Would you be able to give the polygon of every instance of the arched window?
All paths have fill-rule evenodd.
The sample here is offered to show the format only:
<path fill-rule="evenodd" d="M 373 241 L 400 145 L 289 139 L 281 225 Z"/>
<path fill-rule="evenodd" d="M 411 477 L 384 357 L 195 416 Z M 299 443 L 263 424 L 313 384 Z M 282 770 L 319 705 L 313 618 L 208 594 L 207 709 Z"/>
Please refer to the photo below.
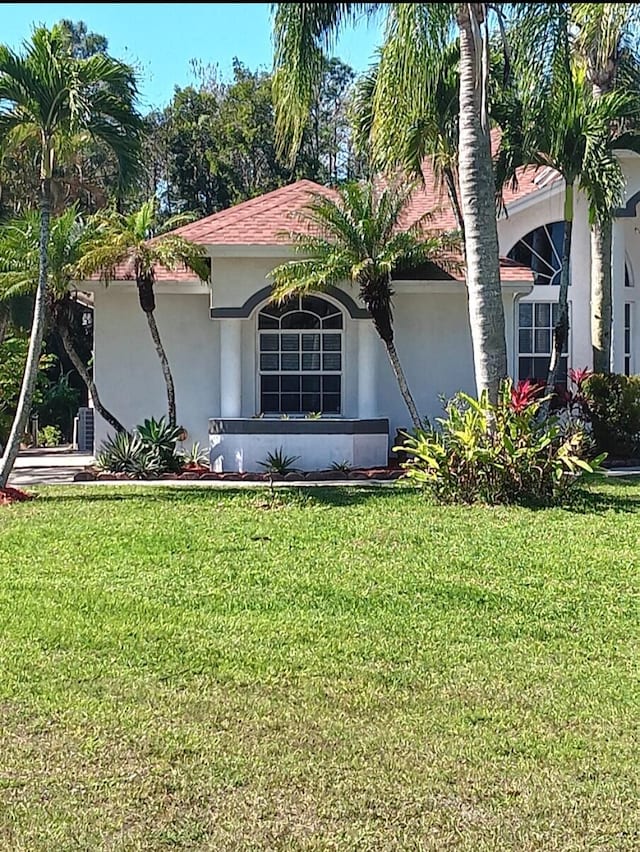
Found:
<path fill-rule="evenodd" d="M 534 274 L 534 285 L 559 285 L 560 279 L 564 223 L 558 221 L 537 228 L 527 234 L 517 242 L 508 254 L 509 258 L 529 267 Z"/>
<path fill-rule="evenodd" d="M 293 297 L 282 305 L 267 305 L 258 314 L 259 385 L 260 412 L 264 414 L 305 414 L 309 413 L 340 414 L 341 408 L 343 353 L 343 316 L 341 310 L 331 302 L 318 296 Z"/>
<path fill-rule="evenodd" d="M 546 381 L 552 348 L 554 327 L 556 322 L 558 307 L 554 296 L 548 291 L 542 297 L 545 301 L 538 301 L 540 293 L 535 293 L 536 301 L 523 300 L 518 304 L 518 378 L 540 381 Z M 529 267 L 534 274 L 534 284 L 538 286 L 560 285 L 564 223 L 557 221 L 534 229 L 517 242 L 508 254 L 510 258 Z M 558 374 L 558 384 L 566 384 L 568 363 L 568 344 L 561 357 Z"/>

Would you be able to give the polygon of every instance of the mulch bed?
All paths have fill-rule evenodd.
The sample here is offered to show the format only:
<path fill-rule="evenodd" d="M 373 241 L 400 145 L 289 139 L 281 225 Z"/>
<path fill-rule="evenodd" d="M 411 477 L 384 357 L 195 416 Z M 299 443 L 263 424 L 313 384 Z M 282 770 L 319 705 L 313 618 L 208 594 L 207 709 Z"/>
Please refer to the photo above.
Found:
<path fill-rule="evenodd" d="M 34 496 L 18 489 L 11 487 L 0 489 L 0 505 L 10 505 L 14 503 L 26 501 L 34 499 Z"/>
<path fill-rule="evenodd" d="M 216 473 L 204 467 L 198 468 L 191 467 L 179 473 L 162 474 L 160 480 L 200 480 L 223 481 L 283 482 L 355 480 L 394 480 L 403 476 L 405 470 L 395 467 L 356 469 L 347 472 L 332 470 L 324 470 L 304 472 L 292 472 L 282 475 L 252 472 L 242 473 L 232 472 Z M 101 472 L 94 468 L 87 468 L 75 474 L 74 481 L 109 481 L 132 480 L 135 478 L 123 473 L 116 474 Z"/>

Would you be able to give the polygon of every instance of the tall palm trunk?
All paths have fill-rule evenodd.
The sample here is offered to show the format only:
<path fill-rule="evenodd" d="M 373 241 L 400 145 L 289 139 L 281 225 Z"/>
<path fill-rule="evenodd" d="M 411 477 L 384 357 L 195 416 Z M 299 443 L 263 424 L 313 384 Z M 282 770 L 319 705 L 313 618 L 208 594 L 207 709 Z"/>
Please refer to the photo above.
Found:
<path fill-rule="evenodd" d="M 371 315 L 374 326 L 378 335 L 383 342 L 401 394 L 409 412 L 415 429 L 420 429 L 423 425 L 414 399 L 409 388 L 394 342 L 389 285 L 385 282 L 379 287 L 374 285 L 364 290 L 368 298 L 363 299 Z"/>
<path fill-rule="evenodd" d="M 608 218 L 603 221 L 595 221 L 591 226 L 591 329 L 593 364 L 594 371 L 598 373 L 609 373 L 611 369 L 612 317 L 612 220 Z"/>
<path fill-rule="evenodd" d="M 558 313 L 553 333 L 553 343 L 545 394 L 554 394 L 559 366 L 563 351 L 567 343 L 569 331 L 568 292 L 570 274 L 570 262 L 573 220 L 573 183 L 567 180 L 565 190 L 563 246 L 562 250 L 560 282 L 558 300 Z"/>
<path fill-rule="evenodd" d="M 84 382 L 89 392 L 95 409 L 105 421 L 109 423 L 119 434 L 127 431 L 125 428 L 109 410 L 103 405 L 100 399 L 97 388 L 90 372 L 80 357 L 73 343 L 66 318 L 62 317 L 58 317 L 57 329 L 62 345 L 74 367 Z"/>
<path fill-rule="evenodd" d="M 154 313 L 155 309 L 155 296 L 153 288 L 153 281 L 146 277 L 138 276 L 137 281 L 140 305 L 145 314 L 153 342 L 160 361 L 166 388 L 169 424 L 173 426 L 177 426 L 177 417 L 174 381 L 167 356 L 161 340 Z"/>
<path fill-rule="evenodd" d="M 611 369 L 612 322 L 612 219 L 608 217 L 601 221 L 595 216 L 591 229 L 591 256 L 590 297 L 593 370 L 598 373 L 609 373 Z M 606 91 L 610 91 L 613 85 L 613 68 L 591 86 L 594 101 L 603 96 Z"/>
<path fill-rule="evenodd" d="M 417 409 L 415 401 L 410 390 L 393 340 L 383 340 L 385 347 L 393 371 L 397 381 L 400 392 L 407 407 L 415 429 L 420 429 L 423 425 Z"/>
<path fill-rule="evenodd" d="M 500 385 L 507 375 L 507 364 L 505 326 L 500 277 L 498 241 L 495 208 L 495 185 L 491 155 L 488 120 L 485 115 L 485 81 L 477 78 L 483 65 L 482 40 L 478 34 L 483 18 L 483 4 L 458 4 L 457 13 L 460 35 L 459 183 L 465 239 L 466 273 L 477 394 L 486 390 L 492 403 L 497 403 Z"/>
<path fill-rule="evenodd" d="M 40 209 L 41 215 L 39 257 L 39 276 L 35 299 L 30 339 L 22 384 L 13 423 L 2 458 L 0 460 L 0 488 L 6 487 L 7 481 L 19 452 L 21 442 L 28 420 L 37 379 L 43 339 L 45 330 L 48 265 L 48 253 L 50 210 L 51 205 L 50 192 L 50 180 L 44 177 L 41 181 L 40 196 Z"/>

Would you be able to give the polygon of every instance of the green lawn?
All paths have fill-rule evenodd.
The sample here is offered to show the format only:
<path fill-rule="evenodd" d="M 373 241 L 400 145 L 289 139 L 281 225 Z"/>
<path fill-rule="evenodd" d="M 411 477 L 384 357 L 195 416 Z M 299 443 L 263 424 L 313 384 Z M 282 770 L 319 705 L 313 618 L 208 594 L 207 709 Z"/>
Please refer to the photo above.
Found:
<path fill-rule="evenodd" d="M 42 489 L 38 501 L 0 509 L 0 850 L 31 852 L 69 850 L 352 850 L 637 850 L 640 846 L 638 638 L 639 634 L 640 487 L 623 481 L 600 487 L 565 510 L 435 507 L 411 490 L 319 490 L 279 494 L 198 490 L 72 488 Z"/>

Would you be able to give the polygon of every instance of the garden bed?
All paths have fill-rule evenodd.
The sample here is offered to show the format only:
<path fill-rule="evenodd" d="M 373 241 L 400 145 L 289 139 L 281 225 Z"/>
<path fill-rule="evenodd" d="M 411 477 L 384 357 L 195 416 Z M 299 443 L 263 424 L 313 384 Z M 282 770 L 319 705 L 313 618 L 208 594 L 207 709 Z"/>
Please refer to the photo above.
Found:
<path fill-rule="evenodd" d="M 292 471 L 283 475 L 255 472 L 238 473 L 234 472 L 216 472 L 204 467 L 191 467 L 175 473 L 162 474 L 158 479 L 165 480 L 202 480 L 221 481 L 282 482 L 366 480 L 393 480 L 401 478 L 404 474 L 404 470 L 397 467 L 358 468 L 347 471 L 330 469 L 311 471 Z M 108 473 L 89 466 L 76 474 L 73 481 L 135 481 L 135 477 L 125 473 Z"/>
<path fill-rule="evenodd" d="M 33 496 L 19 489 L 11 487 L 0 489 L 0 505 L 9 505 L 14 503 L 27 501 L 33 499 Z"/>

